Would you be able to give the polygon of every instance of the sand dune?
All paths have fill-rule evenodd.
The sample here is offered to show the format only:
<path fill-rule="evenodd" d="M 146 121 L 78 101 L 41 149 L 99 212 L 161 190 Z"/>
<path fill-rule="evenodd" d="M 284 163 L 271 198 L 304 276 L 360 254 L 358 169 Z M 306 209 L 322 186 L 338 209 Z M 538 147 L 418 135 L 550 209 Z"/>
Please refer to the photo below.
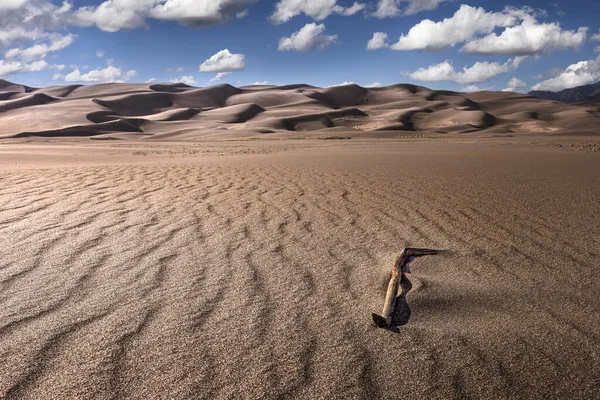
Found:
<path fill-rule="evenodd" d="M 257 141 L 214 143 L 100 142 L 0 143 L 0 357 L 0 398 L 15 399 L 59 398 L 300 399 L 481 398 L 550 398 L 591 399 L 600 396 L 600 331 L 597 275 L 600 255 L 598 154 L 491 138 L 489 143 L 470 144 L 457 141 Z M 416 260 L 408 277 L 412 287 L 404 301 L 404 323 L 397 334 L 374 327 L 370 312 L 380 312 L 393 258 L 406 245 L 437 248 L 446 252 Z"/>
<path fill-rule="evenodd" d="M 272 138 L 285 138 L 298 131 L 297 137 L 316 132 L 323 136 L 338 135 L 341 126 L 354 136 L 371 137 L 386 137 L 393 131 L 413 131 L 428 135 L 468 134 L 475 135 L 538 133 L 565 134 L 577 130 L 592 134 L 600 132 L 600 114 L 595 106 L 569 105 L 515 93 L 497 92 L 458 93 L 447 91 L 437 91 L 414 85 L 401 84 L 380 88 L 367 89 L 354 84 L 323 89 L 304 84 L 281 86 L 260 85 L 237 88 L 227 84 L 198 88 L 182 84 L 105 84 L 89 86 L 77 85 L 37 89 L 2 81 L 0 85 L 0 124 L 8 127 L 0 133 L 0 137 L 35 136 L 67 136 L 71 135 L 122 138 L 164 139 L 166 134 L 170 140 L 202 138 L 209 134 L 212 139 L 220 139 L 264 137 L 267 131 Z M 137 125 L 139 129 L 119 131 L 106 128 L 106 123 L 121 119 L 123 126 Z"/>

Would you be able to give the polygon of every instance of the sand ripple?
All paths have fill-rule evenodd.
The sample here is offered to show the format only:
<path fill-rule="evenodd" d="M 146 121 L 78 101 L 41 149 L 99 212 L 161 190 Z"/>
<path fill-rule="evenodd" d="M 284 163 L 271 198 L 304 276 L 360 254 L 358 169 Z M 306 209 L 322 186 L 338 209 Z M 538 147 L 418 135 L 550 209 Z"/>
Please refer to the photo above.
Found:
<path fill-rule="evenodd" d="M 0 178 L 0 398 L 376 398 L 592 398 L 598 395 L 600 370 L 597 270 L 600 244 L 597 211 L 599 173 L 576 174 L 572 171 L 592 171 L 597 159 L 591 154 L 516 152 L 507 160 L 506 149 L 485 149 L 475 153 L 459 148 L 405 148 L 399 145 L 392 153 L 387 146 L 315 151 L 181 163 L 166 159 L 144 164 L 5 169 Z M 373 327 L 369 314 L 380 309 L 393 255 L 407 244 L 449 250 L 441 256 L 422 258 L 413 267 L 414 289 L 408 296 L 413 316 L 397 335 Z"/>

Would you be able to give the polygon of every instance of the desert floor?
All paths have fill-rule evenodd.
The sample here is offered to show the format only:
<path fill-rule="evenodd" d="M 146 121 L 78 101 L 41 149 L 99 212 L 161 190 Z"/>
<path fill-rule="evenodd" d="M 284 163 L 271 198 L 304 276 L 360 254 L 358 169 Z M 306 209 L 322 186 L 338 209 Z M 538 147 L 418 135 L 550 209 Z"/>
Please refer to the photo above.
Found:
<path fill-rule="evenodd" d="M 519 137 L 388 140 L 260 140 L 185 143 L 121 141 L 10 139 L 0 143 L 0 398 L 53 399 L 79 398 L 276 399 L 381 399 L 550 398 L 587 399 L 600 398 L 600 280 L 600 141 L 586 137 Z M 370 315 L 381 310 L 392 263 L 404 246 L 436 248 L 445 252 L 415 260 L 408 276 L 413 286 L 405 299 L 412 313 L 396 332 L 375 328 Z"/>

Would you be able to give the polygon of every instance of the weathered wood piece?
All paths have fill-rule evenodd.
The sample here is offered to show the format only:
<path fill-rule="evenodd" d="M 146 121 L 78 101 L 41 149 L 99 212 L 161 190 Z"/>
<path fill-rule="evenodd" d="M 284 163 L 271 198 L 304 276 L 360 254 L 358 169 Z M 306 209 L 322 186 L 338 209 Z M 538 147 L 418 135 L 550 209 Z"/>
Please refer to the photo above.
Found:
<path fill-rule="evenodd" d="M 414 257 L 418 257 L 426 255 L 433 255 L 438 253 L 436 250 L 420 248 L 405 248 L 397 258 L 392 268 L 392 272 L 384 303 L 382 315 L 372 313 L 373 320 L 376 325 L 381 328 L 390 328 L 392 324 L 392 318 L 398 292 L 400 280 L 403 273 L 410 272 L 408 269 L 408 263 L 410 263 Z"/>

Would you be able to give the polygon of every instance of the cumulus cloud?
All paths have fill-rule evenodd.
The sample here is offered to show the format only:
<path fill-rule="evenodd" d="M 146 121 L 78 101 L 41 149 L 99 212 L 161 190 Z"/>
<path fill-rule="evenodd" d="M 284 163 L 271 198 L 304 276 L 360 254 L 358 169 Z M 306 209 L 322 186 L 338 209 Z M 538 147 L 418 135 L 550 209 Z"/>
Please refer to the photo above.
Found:
<path fill-rule="evenodd" d="M 382 85 L 382 84 L 378 82 L 374 82 L 370 84 L 365 86 L 367 88 L 374 88 L 381 87 Z"/>
<path fill-rule="evenodd" d="M 353 81 L 345 81 L 341 83 L 328 86 L 329 87 L 335 87 L 348 85 L 355 84 L 355 82 Z"/>
<path fill-rule="evenodd" d="M 532 86 L 530 90 L 536 90 L 559 91 L 565 89 L 593 83 L 600 80 L 600 55 L 595 59 L 581 61 L 570 65 L 556 76 L 538 83 Z"/>
<path fill-rule="evenodd" d="M 47 0 L 26 0 L 22 1 L 8 0 L 1 0 L 2 8 L 0 14 L 0 46 L 8 46 L 14 43 L 21 45 L 27 42 L 39 40 L 48 38 L 53 32 L 63 28 L 65 20 L 69 14 L 71 7 L 71 3 L 65 2 L 60 6 L 55 5 Z"/>
<path fill-rule="evenodd" d="M 572 48 L 577 49 L 584 43 L 587 35 L 587 27 L 582 27 L 575 31 L 563 30 L 558 23 L 539 23 L 533 10 L 526 7 L 519 9 L 507 7 L 501 12 L 488 12 L 481 7 L 477 8 L 466 5 L 461 5 L 454 15 L 437 22 L 426 19 L 413 26 L 406 35 L 401 35 L 398 41 L 390 46 L 393 50 L 406 50 L 439 51 L 465 42 L 460 51 L 473 54 L 516 55 L 533 55 L 546 54 L 552 51 Z M 499 36 L 493 31 L 498 28 L 505 28 Z M 388 47 L 384 42 L 379 42 L 380 46 L 375 48 Z"/>
<path fill-rule="evenodd" d="M 63 80 L 67 82 L 84 82 L 103 83 L 126 82 L 135 77 L 138 73 L 134 70 L 131 70 L 124 72 L 119 68 L 113 66 L 109 66 L 103 69 L 95 69 L 83 74 L 81 73 L 80 69 L 76 69 L 68 74 L 62 75 L 55 74 L 54 80 Z"/>
<path fill-rule="evenodd" d="M 400 37 L 397 43 L 394 44 L 390 47 L 395 50 L 415 50 L 438 51 L 468 40 L 477 34 L 492 32 L 497 27 L 506 27 L 514 24 L 516 20 L 514 16 L 503 13 L 496 12 L 488 13 L 482 7 L 476 8 L 466 5 L 461 5 L 459 9 L 452 17 L 446 18 L 440 22 L 436 22 L 426 19 L 412 27 L 407 34 Z"/>
<path fill-rule="evenodd" d="M 29 1 L 27 0 L 3 0 L 0 4 L 0 10 L 10 10 L 18 8 L 22 6 Z"/>
<path fill-rule="evenodd" d="M 248 6 L 257 0 L 107 0 L 96 6 L 90 6 L 80 7 L 71 14 L 69 21 L 73 24 L 81 26 L 96 26 L 102 30 L 110 32 L 114 32 L 124 29 L 132 29 L 144 25 L 147 18 L 175 21 L 188 26 L 208 26 L 226 22 L 238 17 L 243 17 L 247 11 Z"/>
<path fill-rule="evenodd" d="M 469 85 L 462 88 L 462 92 L 472 93 L 473 92 L 483 91 L 487 90 L 491 90 L 494 88 L 492 87 L 486 87 L 482 88 L 476 85 Z"/>
<path fill-rule="evenodd" d="M 4 28 L 0 27 L 0 46 L 7 46 L 13 43 L 18 42 L 23 42 L 37 40 L 46 37 L 48 34 L 39 29 L 25 29 L 22 27 L 6 27 Z"/>
<path fill-rule="evenodd" d="M 245 55 L 232 53 L 227 49 L 223 49 L 212 56 L 201 64 L 199 68 L 200 72 L 213 72 L 217 73 L 222 72 L 231 72 L 243 70 L 245 67 Z"/>
<path fill-rule="evenodd" d="M 265 80 L 266 81 L 257 81 L 251 84 L 254 85 L 269 85 L 269 82 Z"/>
<path fill-rule="evenodd" d="M 145 25 L 147 18 L 175 21 L 188 26 L 208 26 L 227 22 L 236 18 L 242 18 L 247 14 L 249 6 L 258 0 L 105 0 L 96 5 L 83 6 L 73 10 L 72 1 L 64 1 L 60 7 L 54 4 L 55 0 L 1 0 L 0 5 L 0 39 L 10 24 L 16 27 L 23 23 L 31 28 L 36 28 L 42 31 L 60 29 L 67 25 L 73 25 L 85 27 L 95 26 L 105 31 L 114 32 L 124 29 L 132 29 Z M 14 37 L 17 32 L 13 30 L 9 35 Z M 27 33 L 27 29 L 20 33 Z"/>
<path fill-rule="evenodd" d="M 144 83 L 153 83 L 157 81 L 157 79 L 155 78 L 151 78 L 149 79 Z"/>
<path fill-rule="evenodd" d="M 547 54 L 556 50 L 564 50 L 569 48 L 578 49 L 585 43 L 588 27 L 581 27 L 576 31 L 563 30 L 558 23 L 538 23 L 532 15 L 522 12 L 508 10 L 519 16 L 522 22 L 516 26 L 507 28 L 499 35 L 492 33 L 482 38 L 471 40 L 464 45 L 461 51 L 472 54 L 503 55 L 528 55 Z"/>
<path fill-rule="evenodd" d="M 286 22 L 297 15 L 304 14 L 319 22 L 333 14 L 338 14 L 346 16 L 353 15 L 363 10 L 366 6 L 364 3 L 355 2 L 351 7 L 343 7 L 338 5 L 336 0 L 281 0 L 276 4 L 274 13 L 268 18 L 273 24 L 280 24 Z"/>
<path fill-rule="evenodd" d="M 64 1 L 60 7 L 47 0 L 25 0 L 21 1 L 9 0 L 2 0 L 0 8 L 0 31 L 5 32 L 15 29 L 22 28 L 21 32 L 26 32 L 29 30 L 37 30 L 36 34 L 44 34 L 44 31 L 61 29 L 66 18 L 71 10 L 71 3 Z M 25 34 L 26 38 L 30 39 L 31 35 Z"/>
<path fill-rule="evenodd" d="M 23 62 L 22 61 L 0 60 L 0 77 L 9 75 L 17 73 L 32 72 L 36 72 L 45 70 L 51 67 L 45 60 L 41 60 L 29 63 Z"/>
<path fill-rule="evenodd" d="M 591 40 L 598 41 L 600 41 L 600 31 L 599 29 L 598 33 L 594 34 L 591 36 Z"/>
<path fill-rule="evenodd" d="M 5 53 L 5 57 L 13 59 L 15 58 L 19 58 L 25 61 L 29 61 L 37 59 L 42 59 L 47 57 L 49 53 L 59 51 L 67 47 L 73 43 L 75 36 L 71 34 L 65 35 L 54 34 L 49 36 L 49 43 L 40 43 L 24 49 L 16 48 L 12 48 Z"/>
<path fill-rule="evenodd" d="M 229 72 L 220 72 L 216 74 L 216 76 L 210 79 L 209 82 L 213 82 L 221 80 L 221 79 L 231 73 Z"/>
<path fill-rule="evenodd" d="M 468 85 L 487 81 L 502 73 L 506 73 L 518 67 L 522 60 L 522 58 L 517 57 L 502 64 L 498 62 L 477 62 L 470 67 L 464 67 L 462 71 L 455 71 L 451 63 L 447 60 L 441 63 L 429 66 L 428 68 L 421 68 L 414 72 L 409 74 L 409 77 L 414 80 L 430 82 L 451 81 L 461 84 Z"/>
<path fill-rule="evenodd" d="M 543 74 L 539 73 L 540 74 L 537 74 L 531 78 L 538 80 L 541 79 L 543 79 Z"/>
<path fill-rule="evenodd" d="M 278 49 L 280 51 L 289 51 L 293 50 L 305 52 L 317 47 L 319 49 L 323 49 L 329 45 L 337 42 L 338 35 L 325 35 L 325 24 L 308 23 L 298 31 L 293 33 L 290 37 L 284 37 L 280 39 Z"/>
<path fill-rule="evenodd" d="M 373 35 L 372 39 L 369 40 L 367 44 L 367 50 L 374 50 L 382 48 L 389 47 L 389 45 L 386 41 L 388 36 L 386 33 L 380 32 L 375 32 Z"/>
<path fill-rule="evenodd" d="M 99 50 L 97 51 L 96 52 L 96 56 L 99 58 L 103 58 L 104 56 L 104 52 Z"/>
<path fill-rule="evenodd" d="M 175 83 L 183 83 L 189 85 L 193 85 L 197 83 L 193 76 L 191 75 L 186 75 L 188 76 L 183 76 L 179 78 L 172 79 L 170 82 Z"/>
<path fill-rule="evenodd" d="M 508 83 L 506 88 L 502 89 L 502 91 L 511 92 L 515 92 L 517 89 L 522 88 L 526 86 L 526 83 L 519 79 L 515 77 L 512 77 Z"/>
<path fill-rule="evenodd" d="M 150 11 L 149 16 L 153 18 L 176 21 L 185 25 L 192 26 L 209 26 L 229 21 L 235 18 L 243 18 L 248 12 L 248 6 L 256 2 L 256 0 L 162 0 Z"/>
<path fill-rule="evenodd" d="M 450 0 L 379 0 L 376 11 L 372 15 L 377 18 L 383 18 L 394 17 L 400 15 L 412 15 L 424 11 L 436 9 L 440 4 Z"/>
<path fill-rule="evenodd" d="M 65 35 L 54 32 L 63 28 L 62 22 L 72 7 L 66 2 L 61 6 L 57 6 L 46 0 L 0 0 L 0 46 L 4 51 L 5 60 L 0 60 L 0 75 L 5 76 L 17 73 L 36 72 L 52 68 L 60 70 L 60 65 L 52 65 L 44 60 L 50 53 L 59 51 L 70 45 L 74 40 L 75 36 L 70 34 Z"/>

